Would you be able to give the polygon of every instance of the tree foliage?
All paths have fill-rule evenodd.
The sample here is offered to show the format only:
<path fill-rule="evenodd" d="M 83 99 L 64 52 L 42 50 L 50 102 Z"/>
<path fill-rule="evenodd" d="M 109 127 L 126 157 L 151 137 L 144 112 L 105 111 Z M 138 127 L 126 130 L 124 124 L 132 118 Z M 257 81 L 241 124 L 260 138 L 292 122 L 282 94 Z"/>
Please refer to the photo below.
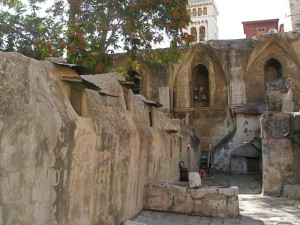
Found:
<path fill-rule="evenodd" d="M 63 54 L 64 44 L 61 31 L 62 31 L 62 25 L 51 18 L 39 16 L 39 7 L 32 3 L 28 6 L 17 0 L 4 2 L 2 3 L 7 6 L 7 10 L 0 10 L 0 50 L 5 51 L 17 51 L 23 54 L 34 58 L 41 59 L 51 56 L 59 56 Z"/>
<path fill-rule="evenodd" d="M 46 1 L 42 0 L 29 0 L 26 2 L 18 0 L 0 0 L 9 10 L 0 11 L 0 50 L 7 51 L 18 51 L 26 55 L 39 59 L 51 56 L 62 56 L 66 51 L 68 61 L 93 68 L 97 72 L 101 72 L 110 66 L 112 58 L 111 54 L 116 50 L 126 50 L 133 59 L 139 50 L 150 51 L 153 46 L 162 42 L 168 37 L 171 42 L 171 54 L 178 54 L 176 50 L 178 46 L 182 45 L 186 38 L 180 31 L 190 21 L 186 9 L 187 0 L 54 0 L 47 10 L 43 9 Z"/>

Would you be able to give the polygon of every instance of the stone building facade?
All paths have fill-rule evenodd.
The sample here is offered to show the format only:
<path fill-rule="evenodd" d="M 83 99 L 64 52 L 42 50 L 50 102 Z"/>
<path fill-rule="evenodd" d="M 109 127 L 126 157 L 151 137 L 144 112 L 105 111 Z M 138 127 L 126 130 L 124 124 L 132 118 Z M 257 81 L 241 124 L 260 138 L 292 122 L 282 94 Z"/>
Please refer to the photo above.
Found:
<path fill-rule="evenodd" d="M 117 74 L 81 75 L 76 70 L 65 64 L 55 64 L 49 61 L 38 61 L 16 53 L 0 53 L 0 192 L 0 225 L 50 224 L 69 225 L 98 224 L 107 225 L 120 224 L 136 215 L 142 210 L 144 203 L 144 187 L 148 182 L 177 181 L 180 177 L 178 163 L 184 160 L 184 166 L 191 171 L 196 171 L 199 154 L 199 140 L 192 129 L 181 124 L 179 120 L 169 118 L 157 109 L 160 105 L 139 95 L 135 95 L 126 88 L 123 77 Z"/>
<path fill-rule="evenodd" d="M 126 55 L 115 55 L 115 64 L 127 67 L 129 75 L 139 75 L 142 79 L 129 82 L 117 74 L 83 75 L 66 64 L 55 64 L 49 61 L 37 61 L 15 53 L 0 53 L 0 224 L 8 225 L 23 224 L 54 224 L 71 225 L 92 224 L 115 225 L 135 216 L 144 206 L 144 186 L 150 182 L 178 181 L 179 175 L 178 161 L 183 161 L 190 171 L 196 171 L 200 154 L 212 153 L 213 168 L 218 171 L 238 173 L 247 173 L 263 171 L 264 194 L 269 195 L 299 196 L 300 185 L 299 162 L 300 147 L 286 138 L 289 132 L 300 129 L 299 113 L 290 113 L 300 111 L 300 32 L 261 35 L 250 39 L 204 42 L 185 49 L 179 62 L 175 64 L 160 65 L 146 60 L 145 54 L 140 56 L 140 68 L 135 69 Z M 243 143 L 261 136 L 261 153 Z M 135 83 L 135 95 L 127 86 Z"/>
<path fill-rule="evenodd" d="M 218 29 L 217 18 L 218 14 L 219 14 L 215 3 L 214 0 L 189 0 L 188 3 L 188 8 L 187 6 L 188 13 L 191 17 L 191 22 L 188 26 L 186 30 L 185 28 L 183 31 L 189 34 L 194 36 L 195 40 L 196 44 L 197 43 L 201 41 L 214 40 L 218 39 L 219 35 Z"/>
<path fill-rule="evenodd" d="M 156 100 L 164 105 L 163 110 L 169 113 L 172 117 L 181 119 L 183 123 L 194 127 L 201 141 L 201 150 L 204 155 L 211 151 L 213 160 L 213 168 L 218 171 L 240 173 L 257 172 L 261 170 L 261 155 L 254 149 L 244 143 L 261 135 L 260 118 L 264 111 L 285 112 L 300 111 L 300 87 L 299 78 L 300 66 L 299 62 L 300 52 L 300 46 L 299 33 L 290 33 L 266 34 L 257 36 L 251 39 L 233 40 L 214 40 L 194 45 L 185 51 L 178 64 L 163 66 L 148 62 L 141 57 L 141 68 L 136 72 L 142 77 L 141 84 L 141 93 L 150 99 Z M 131 62 L 121 57 L 115 60 L 121 65 L 128 66 Z"/>

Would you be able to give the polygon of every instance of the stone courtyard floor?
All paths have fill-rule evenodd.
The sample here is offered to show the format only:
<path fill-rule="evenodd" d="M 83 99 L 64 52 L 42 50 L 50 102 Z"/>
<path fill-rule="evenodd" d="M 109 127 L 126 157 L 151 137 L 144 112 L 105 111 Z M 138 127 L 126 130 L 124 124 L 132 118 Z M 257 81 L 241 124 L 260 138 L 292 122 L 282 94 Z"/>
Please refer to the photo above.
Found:
<path fill-rule="evenodd" d="M 259 176 L 249 175 L 237 176 L 233 176 L 220 174 L 216 174 L 203 180 L 203 186 L 239 186 L 239 200 L 240 216 L 237 218 L 223 218 L 189 215 L 163 212 L 149 211 L 143 211 L 136 217 L 134 221 L 144 223 L 148 225 L 265 225 L 300 225 L 300 200 L 290 200 L 279 198 L 261 196 L 261 180 Z"/>

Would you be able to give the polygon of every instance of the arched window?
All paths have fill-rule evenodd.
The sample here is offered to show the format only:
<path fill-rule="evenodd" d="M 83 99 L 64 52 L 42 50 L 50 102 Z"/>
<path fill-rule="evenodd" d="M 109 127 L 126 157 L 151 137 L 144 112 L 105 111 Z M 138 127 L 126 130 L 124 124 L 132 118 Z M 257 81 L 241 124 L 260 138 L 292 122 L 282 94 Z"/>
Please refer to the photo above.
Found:
<path fill-rule="evenodd" d="M 203 15 L 207 15 L 207 8 L 205 6 L 203 9 Z"/>
<path fill-rule="evenodd" d="M 197 11 L 195 7 L 193 10 L 193 17 L 196 17 L 197 15 Z"/>
<path fill-rule="evenodd" d="M 199 29 L 199 39 L 200 41 L 204 41 L 205 40 L 205 36 L 207 35 L 205 35 L 206 31 L 205 33 L 205 27 L 203 26 L 202 25 Z"/>
<path fill-rule="evenodd" d="M 140 77 L 138 73 L 134 70 L 131 70 L 127 71 L 128 76 L 127 80 L 130 81 L 134 82 L 133 83 L 131 87 L 133 93 L 136 94 L 140 94 Z"/>
<path fill-rule="evenodd" d="M 192 94 L 193 106 L 196 107 L 208 107 L 209 105 L 209 73 L 205 65 L 199 64 L 193 68 L 192 75 Z"/>
<path fill-rule="evenodd" d="M 281 64 L 277 59 L 271 58 L 266 62 L 264 67 L 266 83 L 271 82 L 277 79 L 282 77 L 282 68 Z"/>
<path fill-rule="evenodd" d="M 198 8 L 198 16 L 202 16 L 202 8 Z"/>
<path fill-rule="evenodd" d="M 189 10 L 187 12 L 190 17 L 191 15 L 191 9 L 187 9 Z"/>
<path fill-rule="evenodd" d="M 197 41 L 197 31 L 195 27 L 192 27 L 191 30 L 191 34 L 194 38 L 194 41 Z"/>

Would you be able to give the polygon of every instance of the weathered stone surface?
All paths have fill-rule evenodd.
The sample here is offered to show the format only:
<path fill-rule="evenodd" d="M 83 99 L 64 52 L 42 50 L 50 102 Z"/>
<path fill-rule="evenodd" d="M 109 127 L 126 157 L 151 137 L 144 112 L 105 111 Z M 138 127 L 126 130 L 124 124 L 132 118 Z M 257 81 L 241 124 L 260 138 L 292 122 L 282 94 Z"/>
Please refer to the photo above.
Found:
<path fill-rule="evenodd" d="M 99 86 L 107 93 L 118 97 L 100 95 L 95 91 L 86 89 L 82 91 L 81 116 L 76 113 L 70 102 L 70 84 L 62 79 L 80 79 L 79 75 L 70 68 L 56 65 L 49 61 L 36 61 L 15 53 L 0 53 L 0 204 L 3 225 L 48 224 L 73 225 L 91 224 L 114 225 L 133 217 L 143 208 L 144 185 L 149 181 L 179 180 L 178 161 L 183 160 L 192 168 L 196 167 L 194 158 L 199 158 L 199 148 L 194 148 L 199 141 L 193 130 L 181 126 L 180 121 L 171 119 L 152 107 L 153 124 L 150 128 L 148 106 L 144 104 L 142 97 L 133 95 L 131 91 L 127 91 L 127 98 L 123 98 L 125 93 L 119 83 L 123 78 L 116 74 L 95 75 L 92 82 Z M 164 127 L 175 127 L 178 133 L 167 133 Z"/>
<path fill-rule="evenodd" d="M 202 215 L 222 217 L 235 217 L 239 216 L 238 189 L 237 187 L 230 187 L 226 188 L 216 187 L 212 187 L 196 189 L 192 189 L 178 185 L 174 184 L 166 183 L 151 183 L 146 185 L 145 204 L 145 209 L 149 209 L 153 210 L 174 212 L 187 214 L 192 213 L 196 215 Z"/>
<path fill-rule="evenodd" d="M 201 187 L 201 178 L 199 173 L 197 172 L 189 172 L 189 187 L 192 188 L 197 188 Z"/>
<path fill-rule="evenodd" d="M 146 97 L 155 100 L 160 96 L 153 94 L 162 87 L 168 87 L 174 94 L 172 103 L 173 107 L 170 112 L 173 116 L 194 127 L 201 140 L 201 150 L 207 155 L 210 148 L 214 156 L 212 167 L 218 171 L 230 172 L 230 162 L 231 152 L 240 147 L 243 142 L 252 139 L 250 132 L 246 135 L 238 130 L 245 124 L 240 119 L 237 114 L 244 116 L 253 116 L 249 124 L 255 126 L 255 133 L 260 135 L 259 117 L 265 110 L 288 112 L 300 110 L 300 81 L 299 77 L 300 71 L 299 61 L 300 57 L 300 35 L 299 30 L 294 32 L 258 35 L 252 38 L 237 40 L 213 40 L 192 46 L 184 52 L 179 63 L 167 65 L 163 76 L 157 74 L 158 66 L 146 61 L 144 56 L 140 58 L 141 67 L 138 72 L 142 79 L 141 91 Z M 129 61 L 124 60 L 116 60 L 116 64 L 128 67 Z M 267 71 L 276 75 L 273 80 L 265 79 L 271 75 Z M 204 85 L 200 85 L 202 78 L 207 81 Z M 205 69 L 199 71 L 199 67 Z M 272 63 L 276 61 L 276 66 Z"/>
<path fill-rule="evenodd" d="M 299 122 L 295 116 L 288 113 L 270 113 L 266 112 L 261 119 L 262 132 L 263 164 L 263 194 L 271 196 L 281 196 L 285 184 L 299 182 L 297 179 L 297 171 L 299 167 L 296 162 L 296 157 L 295 157 L 299 147 L 295 145 L 287 138 L 284 136 L 294 127 L 299 127 Z M 288 189 L 285 190 L 288 192 Z"/>
<path fill-rule="evenodd" d="M 283 196 L 284 198 L 295 199 L 300 199 L 300 184 L 293 184 L 295 185 L 290 184 L 286 184 L 285 186 L 284 184 L 283 192 Z"/>
<path fill-rule="evenodd" d="M 215 150 L 214 155 L 214 159 L 213 164 L 215 169 L 225 172 L 232 172 L 236 173 L 237 170 L 242 172 L 237 174 L 247 173 L 247 168 L 241 168 L 242 164 L 239 164 L 240 160 L 237 159 L 236 156 L 248 156 L 248 154 L 246 155 L 243 149 L 245 149 L 244 142 L 249 141 L 256 137 L 260 135 L 259 115 L 249 115 L 237 114 L 236 117 L 237 128 L 235 132 L 234 131 L 227 141 L 225 139 L 223 144 L 219 146 L 219 148 Z M 249 151 L 252 155 L 257 153 L 254 149 L 250 148 Z"/>

